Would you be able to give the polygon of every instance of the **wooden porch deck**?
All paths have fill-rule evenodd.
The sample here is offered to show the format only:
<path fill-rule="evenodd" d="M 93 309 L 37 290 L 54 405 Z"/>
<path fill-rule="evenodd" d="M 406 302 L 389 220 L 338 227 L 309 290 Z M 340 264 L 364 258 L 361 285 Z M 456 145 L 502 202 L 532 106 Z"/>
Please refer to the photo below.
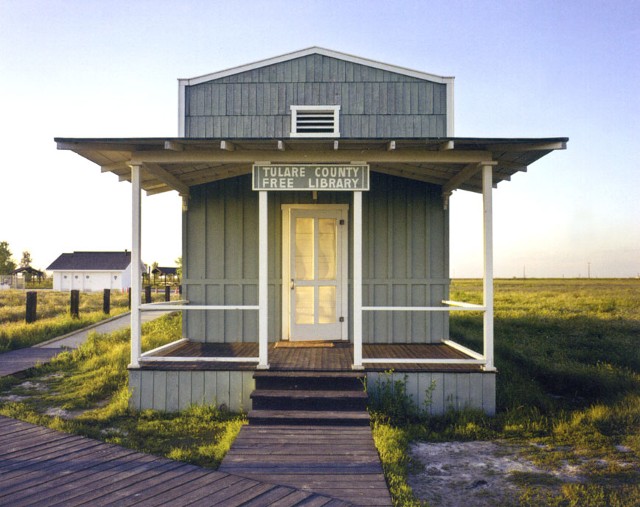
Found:
<path fill-rule="evenodd" d="M 353 357 L 353 345 L 349 343 L 335 343 L 330 346 L 299 345 L 292 347 L 280 347 L 270 342 L 268 353 L 269 366 L 271 371 L 352 371 Z M 464 353 L 444 344 L 363 344 L 363 358 L 402 358 L 473 359 Z M 203 343 L 190 341 L 177 344 L 158 353 L 157 357 L 258 357 L 258 343 Z M 365 364 L 365 372 L 385 371 L 390 370 L 409 372 L 482 372 L 481 364 L 446 364 L 393 363 Z M 184 370 L 255 370 L 256 362 L 201 362 L 185 360 L 167 362 L 141 362 L 140 369 Z"/>
<path fill-rule="evenodd" d="M 66 507 L 83 505 L 100 506 L 201 506 L 223 505 L 227 507 L 241 506 L 268 507 L 272 506 L 287 507 L 303 506 L 348 507 L 351 503 L 333 497 L 218 471 L 210 470 L 180 462 L 145 454 L 83 437 L 67 434 L 0 416 L 0 506 L 62 506 Z"/>

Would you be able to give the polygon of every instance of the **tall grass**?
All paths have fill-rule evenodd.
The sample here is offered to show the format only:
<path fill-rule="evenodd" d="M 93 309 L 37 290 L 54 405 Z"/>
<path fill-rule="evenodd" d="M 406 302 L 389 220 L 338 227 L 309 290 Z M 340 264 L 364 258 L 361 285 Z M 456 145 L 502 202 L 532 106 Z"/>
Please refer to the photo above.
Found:
<path fill-rule="evenodd" d="M 46 319 L 69 314 L 70 302 L 70 292 L 37 291 L 37 319 Z M 25 320 L 26 298 L 26 291 L 17 290 L 0 291 L 0 325 L 15 322 L 21 322 Z M 80 293 L 80 314 L 101 311 L 103 307 L 103 292 Z M 111 310 L 124 309 L 128 307 L 128 294 L 116 291 L 111 291 Z"/>
<path fill-rule="evenodd" d="M 638 374 L 640 367 L 640 280 L 558 280 L 542 281 L 498 280 L 495 289 L 495 342 L 496 364 L 499 370 L 498 383 L 498 409 L 503 412 L 523 406 L 538 409 L 544 413 L 588 406 L 593 403 L 605 400 L 609 403 L 624 398 L 638 389 Z M 453 338 L 477 350 L 482 348 L 482 322 L 480 318 L 468 315 L 454 314 L 451 318 L 451 334 Z M 478 281 L 456 281 L 452 287 L 452 298 L 478 299 L 482 290 Z"/>
<path fill-rule="evenodd" d="M 110 315 L 103 314 L 103 293 L 84 293 L 80 294 L 79 318 L 74 318 L 69 314 L 70 300 L 70 294 L 66 292 L 40 291 L 37 297 L 37 321 L 29 324 L 25 323 L 26 291 L 9 290 L 0 292 L 0 353 L 20 348 L 29 347 L 87 326 L 113 316 L 121 314 L 128 310 L 128 294 L 115 291 L 111 293 L 111 310 Z"/>
<path fill-rule="evenodd" d="M 379 449 L 416 440 L 436 441 L 490 439 L 506 439 L 523 443 L 528 458 L 551 473 L 556 473 L 569 463 L 580 468 L 581 476 L 577 482 L 566 482 L 554 488 L 539 477 L 521 477 L 522 497 L 513 501 L 526 506 L 552 505 L 561 506 L 638 506 L 640 495 L 640 280 L 583 280 L 498 280 L 495 284 L 495 352 L 497 369 L 497 416 L 491 418 L 477 412 L 450 412 L 440 417 L 430 417 L 417 424 L 394 425 L 379 420 L 374 429 Z M 478 351 L 482 350 L 482 315 L 459 312 L 450 315 L 451 338 Z M 451 286 L 451 299 L 482 303 L 482 282 L 477 280 L 456 280 Z M 393 482 L 401 484 L 409 464 L 394 458 L 386 468 L 392 471 Z M 418 502 L 400 485 L 394 499 L 396 506 Z"/>

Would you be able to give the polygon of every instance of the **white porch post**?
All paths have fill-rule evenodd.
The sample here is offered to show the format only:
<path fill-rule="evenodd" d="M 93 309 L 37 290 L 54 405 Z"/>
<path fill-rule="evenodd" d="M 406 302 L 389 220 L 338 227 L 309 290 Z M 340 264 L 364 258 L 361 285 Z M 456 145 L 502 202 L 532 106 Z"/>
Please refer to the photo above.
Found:
<path fill-rule="evenodd" d="M 268 195 L 266 191 L 259 191 L 259 281 L 258 294 L 259 314 L 258 318 L 259 332 L 259 362 L 257 366 L 258 369 L 269 369 L 268 358 Z"/>
<path fill-rule="evenodd" d="M 485 307 L 483 332 L 484 336 L 484 355 L 486 362 L 485 371 L 494 371 L 494 298 L 493 275 L 493 236 L 492 213 L 492 179 L 493 163 L 491 164 L 482 164 L 483 211 L 484 260 L 483 297 Z"/>
<path fill-rule="evenodd" d="M 141 298 L 141 197 L 141 179 L 140 175 L 141 169 L 139 165 L 131 165 L 132 201 L 132 239 L 131 264 L 131 367 L 138 367 L 141 354 L 141 314 L 139 309 Z"/>
<path fill-rule="evenodd" d="M 353 328 L 354 350 L 354 360 L 353 369 L 363 369 L 362 354 L 362 191 L 357 191 L 353 193 Z"/>

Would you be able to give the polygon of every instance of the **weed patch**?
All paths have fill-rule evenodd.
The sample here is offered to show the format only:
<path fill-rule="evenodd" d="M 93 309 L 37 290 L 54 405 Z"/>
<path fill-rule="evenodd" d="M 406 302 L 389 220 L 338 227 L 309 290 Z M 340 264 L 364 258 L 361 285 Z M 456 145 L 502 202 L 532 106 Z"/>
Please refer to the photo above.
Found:
<path fill-rule="evenodd" d="M 513 475 L 512 482 L 521 490 L 501 504 L 533 506 L 638 506 L 640 475 L 640 321 L 640 280 L 498 280 L 495 284 L 495 355 L 497 369 L 497 415 L 490 418 L 479 412 L 448 412 L 441 416 L 416 416 L 411 400 L 395 399 L 403 388 L 392 383 L 381 390 L 389 400 L 380 404 L 376 424 L 387 423 L 402 436 L 396 443 L 402 448 L 406 442 L 465 442 L 501 440 L 522 447 L 522 456 L 540 469 Z M 451 338 L 475 350 L 482 350 L 482 319 L 477 315 L 459 312 L 450 315 Z M 465 280 L 452 283 L 450 299 L 482 303 L 481 281 Z M 410 465 L 407 460 L 395 459 L 393 480 L 399 482 Z M 412 498 L 402 485 L 396 490 Z"/>

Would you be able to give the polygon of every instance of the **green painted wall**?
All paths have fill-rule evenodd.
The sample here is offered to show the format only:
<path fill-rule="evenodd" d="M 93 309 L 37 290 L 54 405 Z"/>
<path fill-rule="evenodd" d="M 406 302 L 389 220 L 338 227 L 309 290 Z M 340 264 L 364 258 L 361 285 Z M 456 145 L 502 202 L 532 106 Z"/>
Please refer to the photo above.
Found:
<path fill-rule="evenodd" d="M 340 105 L 340 138 L 446 137 L 446 85 L 321 55 L 314 54 L 187 87 L 185 93 L 185 137 L 234 138 L 289 138 L 291 126 L 290 105 Z"/>
<path fill-rule="evenodd" d="M 170 412 L 186 409 L 189 405 L 196 404 L 200 405 L 207 404 L 223 405 L 233 412 L 248 412 L 252 406 L 250 395 L 256 387 L 252 371 L 173 371 L 157 369 L 159 370 L 129 370 L 129 384 L 131 392 L 130 407 L 137 410 L 151 409 Z M 429 372 L 417 373 L 394 373 L 390 375 L 385 373 L 369 372 L 367 376 L 367 390 L 373 392 L 386 382 L 404 381 L 407 393 L 418 406 L 427 410 L 433 415 L 442 415 L 449 409 L 460 410 L 467 408 L 479 409 L 491 416 L 495 414 L 495 373 L 480 372 L 476 373 Z"/>
<path fill-rule="evenodd" d="M 363 193 L 363 305 L 430 306 L 448 297 L 448 215 L 443 206 L 440 187 L 377 173 L 371 173 L 371 191 Z M 183 284 L 185 297 L 193 304 L 257 304 L 258 264 L 258 194 L 251 190 L 251 176 L 241 176 L 192 188 L 188 210 L 184 216 Z M 311 192 L 270 192 L 269 197 L 269 340 L 276 341 L 281 337 L 282 245 L 282 204 L 351 204 L 352 194 L 347 192 L 318 192 L 318 201 L 313 201 Z M 447 314 L 401 313 L 366 313 L 363 325 L 365 342 L 388 343 L 425 342 L 438 341 L 449 336 Z M 185 337 L 196 341 L 213 342 L 257 341 L 257 311 L 192 311 L 185 312 L 184 327 Z M 349 272 L 352 272 L 352 231 L 350 218 L 349 235 Z"/>

